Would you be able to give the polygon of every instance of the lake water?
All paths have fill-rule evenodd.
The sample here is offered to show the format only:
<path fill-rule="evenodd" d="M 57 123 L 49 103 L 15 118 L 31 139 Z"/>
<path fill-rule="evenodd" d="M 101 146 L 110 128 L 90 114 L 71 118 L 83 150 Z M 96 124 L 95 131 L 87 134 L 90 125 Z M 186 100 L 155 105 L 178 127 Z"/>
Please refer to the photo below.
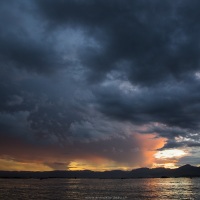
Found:
<path fill-rule="evenodd" d="M 121 200 L 127 200 L 131 199 L 142 200 L 147 200 L 151 199 L 160 200 L 194 200 L 200 200 L 200 178 L 192 178 L 194 179 L 186 178 L 152 178 L 147 179 L 45 179 L 41 180 L 37 179 L 0 179 L 0 199 L 3 200 L 50 200 L 76 200 L 106 200 L 110 199 Z"/>

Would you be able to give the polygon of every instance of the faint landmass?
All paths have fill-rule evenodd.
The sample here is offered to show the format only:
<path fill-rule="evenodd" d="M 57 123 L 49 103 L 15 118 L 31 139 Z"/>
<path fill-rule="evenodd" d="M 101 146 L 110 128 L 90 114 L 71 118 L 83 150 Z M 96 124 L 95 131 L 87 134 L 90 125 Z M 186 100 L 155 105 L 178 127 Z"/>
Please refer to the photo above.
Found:
<path fill-rule="evenodd" d="M 134 169 L 130 171 L 115 170 L 109 171 L 100 172 L 87 170 L 73 171 L 49 171 L 43 172 L 21 171 L 0 171 L 0 178 L 37 178 L 43 180 L 41 179 L 52 178 L 91 178 L 106 179 L 110 178 L 115 179 L 141 178 L 161 178 L 176 177 L 174 178 L 181 177 L 189 177 L 191 178 L 196 177 L 200 177 L 200 167 L 198 167 L 192 166 L 188 164 L 175 169 L 161 168 L 142 168 Z"/>

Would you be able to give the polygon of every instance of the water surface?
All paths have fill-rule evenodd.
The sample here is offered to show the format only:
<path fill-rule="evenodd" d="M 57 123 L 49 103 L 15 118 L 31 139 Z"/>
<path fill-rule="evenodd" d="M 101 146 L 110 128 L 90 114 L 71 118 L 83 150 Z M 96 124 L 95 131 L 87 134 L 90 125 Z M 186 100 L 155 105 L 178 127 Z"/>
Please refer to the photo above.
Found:
<path fill-rule="evenodd" d="M 44 200 L 56 200 L 54 199 L 63 200 L 80 200 L 85 199 L 89 200 L 106 199 L 127 199 L 147 200 L 151 199 L 160 200 L 200 200 L 200 178 L 167 178 L 163 179 L 159 178 L 149 178 L 147 179 L 45 179 L 41 180 L 37 179 L 0 179 L 0 199 L 3 200 Z"/>

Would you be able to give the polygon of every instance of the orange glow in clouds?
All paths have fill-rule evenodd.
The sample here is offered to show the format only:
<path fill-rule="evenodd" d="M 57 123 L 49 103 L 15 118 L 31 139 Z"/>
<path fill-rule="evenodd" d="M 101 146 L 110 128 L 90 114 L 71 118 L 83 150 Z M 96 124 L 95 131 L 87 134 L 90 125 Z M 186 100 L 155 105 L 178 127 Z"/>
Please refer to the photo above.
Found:
<path fill-rule="evenodd" d="M 136 136 L 140 142 L 141 147 L 140 147 L 144 157 L 144 162 L 143 166 L 138 166 L 141 167 L 153 167 L 153 163 L 155 162 L 155 158 L 154 155 L 156 152 L 156 150 L 163 147 L 166 141 L 166 139 L 164 138 L 156 138 L 156 134 L 147 134 L 143 135 L 141 134 L 137 134 Z"/>
<path fill-rule="evenodd" d="M 117 169 L 122 170 L 131 170 L 135 168 L 144 167 L 152 167 L 155 160 L 154 154 L 156 153 L 156 149 L 163 147 L 167 139 L 163 138 L 155 138 L 156 134 L 144 134 L 146 135 L 140 134 L 134 134 L 134 139 L 136 139 L 138 144 L 138 148 L 135 148 L 136 151 L 130 156 L 130 160 L 128 162 L 130 163 L 122 163 L 111 160 L 101 157 L 91 157 L 87 159 L 76 159 L 70 163 L 68 167 L 69 167 L 70 170 L 89 170 L 98 171 L 113 170 Z M 139 154 L 135 156 L 137 156 L 141 158 L 137 161 L 139 162 L 132 161 L 132 160 L 131 156 L 134 158 L 135 154 Z"/>
<path fill-rule="evenodd" d="M 176 149 L 158 151 L 157 149 L 162 148 L 166 142 L 165 138 L 161 138 L 156 137 L 156 134 L 141 134 L 135 133 L 131 136 L 133 136 L 133 145 L 131 150 L 126 149 L 127 152 L 122 152 L 121 155 L 119 151 L 117 152 L 121 158 L 125 158 L 122 156 L 127 156 L 127 158 L 120 160 L 120 157 L 112 157 L 112 153 L 108 156 L 104 154 L 98 154 L 94 152 L 88 153 L 84 156 L 84 154 L 78 157 L 77 155 L 70 157 L 72 158 L 59 156 L 59 151 L 57 156 L 50 151 L 46 152 L 43 156 L 45 160 L 41 157 L 38 161 L 35 159 L 31 160 L 23 160 L 23 162 L 17 161 L 13 159 L 4 158 L 0 159 L 0 170 L 12 170 L 35 171 L 49 171 L 55 168 L 45 163 L 54 163 L 56 162 L 65 163 L 67 158 L 69 159 L 66 165 L 66 170 L 87 170 L 100 171 L 120 169 L 121 170 L 130 170 L 135 168 L 144 167 L 165 167 L 174 168 L 179 158 L 183 157 L 187 154 L 184 150 Z M 52 159 L 48 158 L 48 153 L 53 156 L 50 158 Z M 33 154 L 31 150 L 29 155 Z M 132 143 L 130 141 L 130 148 Z"/>

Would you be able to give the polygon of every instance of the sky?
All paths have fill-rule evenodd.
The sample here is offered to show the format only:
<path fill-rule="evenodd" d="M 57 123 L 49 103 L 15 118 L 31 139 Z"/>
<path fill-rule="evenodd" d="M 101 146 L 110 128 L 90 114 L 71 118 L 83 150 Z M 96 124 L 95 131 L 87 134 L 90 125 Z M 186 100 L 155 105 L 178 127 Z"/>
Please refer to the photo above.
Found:
<path fill-rule="evenodd" d="M 82 170 L 86 169 L 100 171 L 117 169 L 128 170 L 141 167 L 167 167 L 174 168 L 188 163 L 196 166 L 200 165 L 200 59 L 200 1 L 178 0 L 87 0 L 0 0 L 0 156 L 0 170 L 29 170 L 38 171 L 61 170 Z"/>

